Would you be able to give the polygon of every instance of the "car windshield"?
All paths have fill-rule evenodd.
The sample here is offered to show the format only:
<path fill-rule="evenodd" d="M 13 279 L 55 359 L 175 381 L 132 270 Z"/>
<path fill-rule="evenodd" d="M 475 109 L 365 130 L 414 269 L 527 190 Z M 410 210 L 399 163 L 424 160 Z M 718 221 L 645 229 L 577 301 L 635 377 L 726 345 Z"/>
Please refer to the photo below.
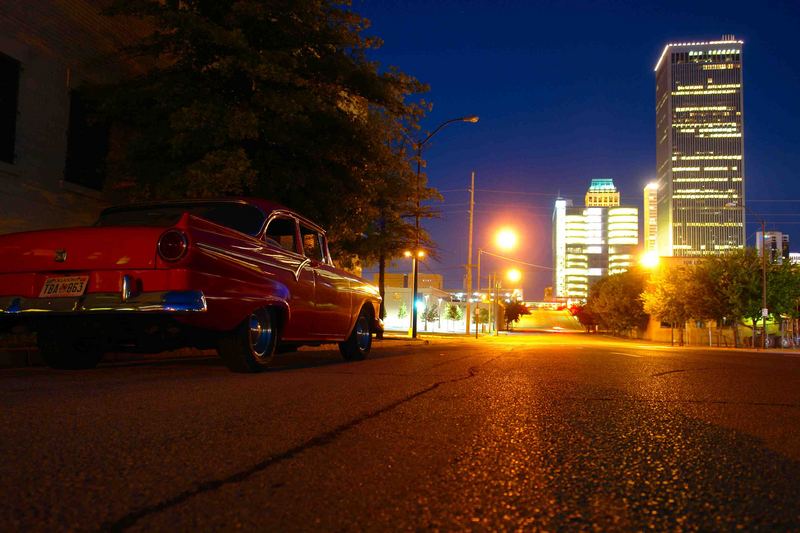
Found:
<path fill-rule="evenodd" d="M 168 227 L 177 223 L 182 215 L 187 212 L 215 223 L 249 235 L 257 235 L 263 225 L 265 217 L 261 210 L 251 205 L 229 202 L 204 202 L 200 203 L 173 204 L 121 207 L 116 207 L 108 209 L 102 213 L 94 226 L 145 226 Z"/>

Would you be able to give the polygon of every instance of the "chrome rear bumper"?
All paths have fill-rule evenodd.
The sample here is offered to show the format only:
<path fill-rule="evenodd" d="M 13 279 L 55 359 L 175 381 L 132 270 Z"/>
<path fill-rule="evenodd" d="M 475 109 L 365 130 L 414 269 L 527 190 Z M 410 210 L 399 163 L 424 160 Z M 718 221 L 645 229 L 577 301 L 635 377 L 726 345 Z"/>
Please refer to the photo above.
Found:
<path fill-rule="evenodd" d="M 202 291 L 166 291 L 136 294 L 124 299 L 121 293 L 92 293 L 77 297 L 55 298 L 30 298 L 10 296 L 0 296 L 0 317 L 12 315 L 46 313 L 68 314 L 129 312 L 138 313 L 162 312 L 171 313 L 182 313 L 203 312 L 207 310 L 206 300 Z"/>

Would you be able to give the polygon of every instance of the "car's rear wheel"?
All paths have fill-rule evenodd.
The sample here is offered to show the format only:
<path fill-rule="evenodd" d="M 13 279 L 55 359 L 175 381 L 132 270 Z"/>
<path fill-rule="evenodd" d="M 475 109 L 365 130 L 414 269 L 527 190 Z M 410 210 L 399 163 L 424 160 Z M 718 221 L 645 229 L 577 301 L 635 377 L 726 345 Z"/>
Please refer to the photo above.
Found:
<path fill-rule="evenodd" d="M 37 344 L 41 358 L 50 368 L 75 370 L 95 368 L 101 360 L 104 354 L 103 344 L 97 339 L 79 335 L 75 329 L 57 326 L 44 326 L 37 331 Z"/>
<path fill-rule="evenodd" d="M 343 342 L 339 343 L 340 354 L 347 360 L 361 360 L 365 359 L 371 350 L 372 340 L 372 315 L 367 307 L 363 307 L 359 314 L 350 336 Z"/>
<path fill-rule="evenodd" d="M 218 343 L 218 352 L 228 368 L 233 371 L 249 373 L 261 371 L 271 363 L 274 356 L 278 334 L 274 311 L 268 308 L 263 308 L 253 312 L 234 330 L 222 336 Z"/>

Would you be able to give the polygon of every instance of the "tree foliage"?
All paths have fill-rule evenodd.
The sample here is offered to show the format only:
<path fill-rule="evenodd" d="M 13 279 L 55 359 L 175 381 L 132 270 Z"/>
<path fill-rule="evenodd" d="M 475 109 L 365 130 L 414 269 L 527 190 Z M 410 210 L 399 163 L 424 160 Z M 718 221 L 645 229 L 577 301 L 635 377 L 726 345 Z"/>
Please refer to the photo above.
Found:
<path fill-rule="evenodd" d="M 415 174 L 410 164 L 409 143 L 428 104 L 408 100 L 427 87 L 395 68 L 380 72 L 377 64 L 367 59 L 368 51 L 380 46 L 380 39 L 363 36 L 369 23 L 344 4 L 326 0 L 118 0 L 109 12 L 148 19 L 156 31 L 128 51 L 152 66 L 140 76 L 98 89 L 104 114 L 116 124 L 125 140 L 112 180 L 136 197 L 204 197 L 228 195 L 252 195 L 276 200 L 304 213 L 327 228 L 334 253 L 341 256 L 357 253 L 373 260 L 372 250 L 387 249 L 390 256 L 409 239 L 406 215 L 416 191 Z M 436 193 L 423 185 L 423 199 Z"/>
<path fill-rule="evenodd" d="M 592 331 L 599 323 L 598 317 L 593 313 L 588 305 L 576 305 L 570 308 L 571 314 L 576 317 L 581 324 L 586 328 L 587 332 Z"/>
<path fill-rule="evenodd" d="M 421 315 L 422 320 L 426 323 L 434 322 L 439 320 L 440 316 L 439 310 L 437 306 L 426 306 Z"/>
<path fill-rule="evenodd" d="M 454 321 L 461 321 L 464 317 L 464 312 L 461 306 L 454 303 L 451 303 L 447 305 L 446 315 L 445 316 L 447 320 Z"/>
<path fill-rule="evenodd" d="M 670 323 L 683 332 L 687 321 L 694 316 L 696 316 L 694 306 L 696 295 L 694 288 L 694 280 L 691 268 L 687 266 L 676 266 L 671 268 L 663 268 L 652 274 L 646 285 L 646 289 L 641 296 L 644 311 L 659 320 Z"/>
<path fill-rule="evenodd" d="M 617 335 L 626 334 L 633 329 L 645 327 L 648 319 L 642 304 L 641 295 L 644 290 L 645 278 L 641 272 L 634 270 L 601 278 L 593 285 L 590 291 L 586 306 L 591 314 L 595 316 L 602 327 Z"/>
<path fill-rule="evenodd" d="M 505 312 L 504 316 L 506 324 L 506 330 L 509 330 L 512 323 L 518 323 L 522 316 L 531 314 L 527 306 L 523 302 L 513 301 L 505 305 Z"/>

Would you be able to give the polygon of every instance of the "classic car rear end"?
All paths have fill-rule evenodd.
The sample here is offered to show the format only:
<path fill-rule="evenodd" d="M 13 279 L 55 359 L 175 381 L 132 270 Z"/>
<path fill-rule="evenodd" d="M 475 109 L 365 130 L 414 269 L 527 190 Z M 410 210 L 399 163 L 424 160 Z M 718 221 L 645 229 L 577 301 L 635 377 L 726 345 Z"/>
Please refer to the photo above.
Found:
<path fill-rule="evenodd" d="M 376 318 L 379 299 L 373 286 L 331 267 L 323 232 L 298 215 L 262 202 L 225 200 L 147 204 L 107 209 L 94 227 L 31 232 L 0 236 L 0 326 L 18 324 L 37 332 L 39 348 L 45 362 L 57 368 L 83 368 L 95 366 L 106 350 L 155 351 L 184 346 L 205 348 L 216 346 L 231 370 L 256 371 L 268 364 L 279 342 L 294 346 L 307 343 L 338 342 L 346 358 L 362 358 L 368 353 L 372 334 L 381 324 Z M 306 257 L 300 244 L 311 232 L 325 252 L 318 257 Z M 288 222 L 294 223 L 293 250 L 265 236 L 265 231 L 292 233 Z"/>

